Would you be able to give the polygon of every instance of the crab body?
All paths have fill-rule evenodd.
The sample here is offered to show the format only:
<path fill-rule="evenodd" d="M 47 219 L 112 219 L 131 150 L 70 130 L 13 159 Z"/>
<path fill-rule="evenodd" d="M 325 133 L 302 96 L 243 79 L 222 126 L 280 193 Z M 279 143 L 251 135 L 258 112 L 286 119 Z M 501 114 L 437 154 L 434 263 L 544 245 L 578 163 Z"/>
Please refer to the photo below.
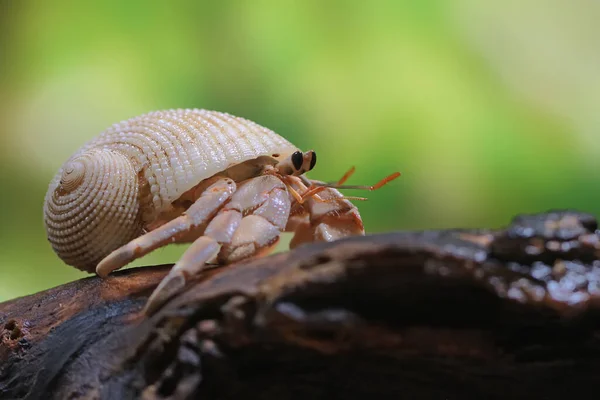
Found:
<path fill-rule="evenodd" d="M 44 218 L 48 239 L 57 255 L 67 264 L 103 276 L 154 250 L 171 243 L 192 243 L 149 300 L 147 311 L 153 310 L 184 285 L 186 278 L 201 271 L 209 260 L 225 263 L 267 253 L 277 242 L 282 231 L 295 232 L 290 247 L 312 241 L 330 241 L 347 236 L 364 234 L 363 224 L 355 206 L 333 187 L 314 188 L 314 182 L 303 175 L 315 166 L 316 154 L 312 150 L 304 153 L 287 140 L 270 130 L 246 119 L 219 112 L 193 109 L 152 112 L 115 124 L 84 145 L 65 162 L 51 182 L 45 199 Z"/>

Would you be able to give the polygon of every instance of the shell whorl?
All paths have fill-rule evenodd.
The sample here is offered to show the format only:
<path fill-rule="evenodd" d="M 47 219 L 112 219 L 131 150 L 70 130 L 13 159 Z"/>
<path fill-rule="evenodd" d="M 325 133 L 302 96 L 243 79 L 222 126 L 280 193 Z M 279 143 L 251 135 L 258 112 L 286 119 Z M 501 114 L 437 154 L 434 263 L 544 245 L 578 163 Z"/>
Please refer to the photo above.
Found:
<path fill-rule="evenodd" d="M 49 241 L 57 255 L 66 263 L 86 271 L 93 272 L 98 262 L 115 249 L 139 235 L 141 231 L 138 176 L 134 166 L 127 156 L 117 151 L 105 148 L 92 148 L 76 155 L 64 164 L 49 188 L 44 207 L 44 220 Z"/>

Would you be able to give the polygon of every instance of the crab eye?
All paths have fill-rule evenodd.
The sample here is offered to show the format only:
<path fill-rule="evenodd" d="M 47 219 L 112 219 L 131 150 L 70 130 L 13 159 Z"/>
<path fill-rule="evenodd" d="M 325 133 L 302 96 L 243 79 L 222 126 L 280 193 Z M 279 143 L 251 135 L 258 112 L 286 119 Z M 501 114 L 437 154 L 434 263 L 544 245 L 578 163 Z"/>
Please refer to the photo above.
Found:
<path fill-rule="evenodd" d="M 311 159 L 310 163 L 310 167 L 309 170 L 312 170 L 316 164 L 317 159 L 316 152 L 315 153 L 313 150 Z"/>
<path fill-rule="evenodd" d="M 302 152 L 298 151 L 297 151 L 292 154 L 291 159 L 293 165 L 296 170 L 298 170 L 302 167 L 303 161 L 303 156 Z"/>

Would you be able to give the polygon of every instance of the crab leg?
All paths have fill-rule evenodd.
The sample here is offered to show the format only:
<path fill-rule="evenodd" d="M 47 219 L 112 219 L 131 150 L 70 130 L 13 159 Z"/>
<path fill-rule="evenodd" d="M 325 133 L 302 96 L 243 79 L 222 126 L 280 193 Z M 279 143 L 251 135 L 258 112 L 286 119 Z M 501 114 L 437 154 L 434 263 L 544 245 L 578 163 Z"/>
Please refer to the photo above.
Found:
<path fill-rule="evenodd" d="M 272 247 L 277 241 L 281 232 L 285 227 L 289 213 L 290 201 L 285 184 L 277 177 L 265 175 L 245 181 L 232 196 L 231 201 L 224 206 L 206 228 L 204 235 L 195 240 L 153 292 L 146 305 L 145 312 L 151 314 L 174 294 L 183 288 L 188 277 L 195 275 L 203 270 L 207 261 L 219 253 L 219 261 L 231 262 L 254 255 L 268 247 Z"/>
<path fill-rule="evenodd" d="M 219 262 L 234 262 L 248 257 L 267 254 L 275 246 L 286 226 L 290 212 L 291 202 L 286 186 L 280 179 L 269 175 L 251 179 L 235 196 L 240 203 L 236 206 L 250 212 L 244 217 L 234 234 L 231 242 L 224 245 L 219 255 Z M 254 193 L 262 194 L 258 197 Z"/>
<path fill-rule="evenodd" d="M 112 252 L 99 263 L 96 268 L 96 274 L 104 278 L 111 272 L 124 266 L 132 261 L 145 255 L 156 249 L 177 241 L 193 230 L 207 223 L 210 218 L 219 210 L 226 201 L 230 199 L 236 189 L 235 182 L 227 177 L 218 180 L 206 189 L 195 202 L 182 215 L 151 231 L 133 240 Z"/>

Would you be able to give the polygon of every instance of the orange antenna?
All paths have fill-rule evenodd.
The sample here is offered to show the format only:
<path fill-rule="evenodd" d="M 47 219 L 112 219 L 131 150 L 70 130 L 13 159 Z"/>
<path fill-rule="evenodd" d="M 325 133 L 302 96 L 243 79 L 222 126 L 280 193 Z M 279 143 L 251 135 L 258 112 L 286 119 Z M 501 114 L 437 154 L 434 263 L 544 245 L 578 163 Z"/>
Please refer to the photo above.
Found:
<path fill-rule="evenodd" d="M 303 200 L 320 192 L 329 187 L 339 189 L 360 189 L 372 191 L 380 188 L 389 182 L 401 176 L 400 172 L 396 172 L 388 176 L 375 184 L 371 186 L 363 185 L 342 185 L 355 172 L 355 168 L 353 165 L 342 177 L 338 182 L 330 183 L 324 183 L 312 181 L 310 186 L 301 196 Z M 344 199 L 366 201 L 368 198 L 349 196 L 344 196 Z"/>
<path fill-rule="evenodd" d="M 339 182 L 335 183 L 327 183 L 313 182 L 312 185 L 319 187 L 327 187 L 339 189 L 359 189 L 372 191 L 380 188 L 391 181 L 401 176 L 401 172 L 396 172 L 386 177 L 378 182 L 374 185 L 370 186 L 366 185 L 345 185 L 341 184 L 355 171 L 353 166 L 342 178 Z"/>
<path fill-rule="evenodd" d="M 353 165 L 342 177 L 337 183 L 337 185 L 341 185 L 346 181 L 347 181 L 352 174 L 354 174 L 355 170 L 355 168 Z"/>

